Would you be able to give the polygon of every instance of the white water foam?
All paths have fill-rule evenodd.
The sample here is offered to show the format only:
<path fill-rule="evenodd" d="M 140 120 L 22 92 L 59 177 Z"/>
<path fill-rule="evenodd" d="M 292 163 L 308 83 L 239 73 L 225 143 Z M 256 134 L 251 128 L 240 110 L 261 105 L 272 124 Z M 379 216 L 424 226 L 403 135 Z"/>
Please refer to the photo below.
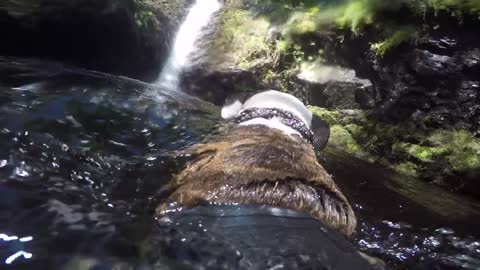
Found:
<path fill-rule="evenodd" d="M 197 49 L 196 42 L 202 33 L 202 29 L 208 25 L 214 13 L 220 9 L 221 5 L 218 0 L 196 0 L 196 1 L 191 8 L 185 20 L 180 27 L 175 39 L 174 45 L 165 65 L 162 70 L 155 84 L 166 88 L 170 90 L 177 90 L 179 86 L 179 74 L 188 63 L 188 56 Z"/>

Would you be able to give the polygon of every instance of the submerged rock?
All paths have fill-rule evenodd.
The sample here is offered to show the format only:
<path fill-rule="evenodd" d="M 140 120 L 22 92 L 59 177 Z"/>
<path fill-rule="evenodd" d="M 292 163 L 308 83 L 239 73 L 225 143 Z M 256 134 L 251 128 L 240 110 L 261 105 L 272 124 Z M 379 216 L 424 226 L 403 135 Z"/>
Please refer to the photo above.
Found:
<path fill-rule="evenodd" d="M 191 1 L 187 0 L 162 1 L 158 0 L 82 0 L 60 1 L 53 0 L 37 1 L 20 0 L 18 1 L 1 1 L 0 6 L 0 30 L 2 34 L 2 41 L 0 45 L 0 55 L 45 58 L 64 62 L 86 68 L 148 80 L 154 80 L 166 56 L 177 25 L 184 12 L 186 5 Z"/>

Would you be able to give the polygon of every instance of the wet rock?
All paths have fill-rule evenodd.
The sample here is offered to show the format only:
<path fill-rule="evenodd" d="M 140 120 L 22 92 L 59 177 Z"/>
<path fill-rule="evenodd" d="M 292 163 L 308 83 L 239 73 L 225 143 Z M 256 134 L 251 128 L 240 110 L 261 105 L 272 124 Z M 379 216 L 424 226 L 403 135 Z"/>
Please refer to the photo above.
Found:
<path fill-rule="evenodd" d="M 375 95 L 372 83 L 367 79 L 362 79 L 356 76 L 356 72 L 352 69 L 343 68 L 338 66 L 319 65 L 314 67 L 304 68 L 297 77 L 304 86 L 304 91 L 311 94 L 308 103 L 314 105 L 328 108 L 345 109 L 371 109 L 375 104 Z"/>
<path fill-rule="evenodd" d="M 467 129 L 475 135 L 479 135 L 478 107 L 480 103 L 478 98 L 479 54 L 480 39 L 472 39 L 472 29 L 468 28 L 462 32 L 451 31 L 446 35 L 432 35 L 427 41 L 423 41 L 416 44 L 409 44 L 392 51 L 384 57 L 373 55 L 368 49 L 357 51 L 355 55 L 345 53 L 346 48 L 363 47 L 357 43 L 367 42 L 364 37 L 348 39 L 341 44 L 329 44 L 330 51 L 325 54 L 337 56 L 327 60 L 339 62 L 361 73 L 364 78 L 370 79 L 375 96 L 373 110 L 382 122 L 395 123 L 410 121 L 420 129 L 426 130 L 431 128 L 448 129 Z"/>
<path fill-rule="evenodd" d="M 458 76 L 461 70 L 461 66 L 456 63 L 455 58 L 449 56 L 443 55 L 434 54 L 428 51 L 422 50 L 415 50 L 414 55 L 412 62 L 412 69 L 416 72 L 418 76 L 440 77 L 443 76 Z"/>
<path fill-rule="evenodd" d="M 199 97 L 204 100 L 207 100 L 217 105 L 222 105 L 227 97 L 234 93 L 243 92 L 250 92 L 258 91 L 260 87 L 255 74 L 247 70 L 231 68 L 232 69 L 212 70 L 201 66 L 185 71 L 182 75 L 180 84 L 183 91 L 191 95 Z"/>
<path fill-rule="evenodd" d="M 447 55 L 449 54 L 457 48 L 457 41 L 455 38 L 447 37 L 442 37 L 438 38 L 429 38 L 422 44 L 421 44 L 420 48 L 423 48 L 430 52 L 442 55 Z"/>
<path fill-rule="evenodd" d="M 391 168 L 400 173 L 416 177 L 443 186 L 448 189 L 465 193 L 475 196 L 480 196 L 480 169 L 480 139 L 465 129 L 448 130 L 436 129 L 422 129 L 411 122 L 405 122 L 392 124 L 382 123 L 377 121 L 371 111 L 347 110 L 331 110 L 312 106 L 308 108 L 329 123 L 332 131 L 328 147 L 337 149 L 368 162 L 380 164 Z M 448 113 L 448 109 L 443 112 Z"/>
<path fill-rule="evenodd" d="M 479 48 L 475 48 L 473 49 L 468 51 L 461 54 L 459 58 L 460 58 L 460 60 L 463 65 L 464 71 L 467 76 L 476 77 L 477 79 L 480 75 L 480 50 Z"/>

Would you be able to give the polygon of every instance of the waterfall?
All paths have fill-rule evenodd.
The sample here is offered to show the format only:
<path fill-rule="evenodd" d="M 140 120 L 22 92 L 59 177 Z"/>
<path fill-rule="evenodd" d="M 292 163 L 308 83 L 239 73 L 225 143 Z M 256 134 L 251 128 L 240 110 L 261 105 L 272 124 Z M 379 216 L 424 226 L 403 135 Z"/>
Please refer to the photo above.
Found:
<path fill-rule="evenodd" d="M 188 62 L 188 55 L 196 50 L 196 42 L 201 35 L 202 29 L 208 25 L 213 14 L 220 9 L 221 5 L 218 0 L 196 0 L 189 12 L 185 20 L 180 27 L 176 35 L 173 48 L 167 60 L 167 61 L 155 83 L 155 84 L 172 90 L 178 89 L 179 85 L 179 75 Z"/>

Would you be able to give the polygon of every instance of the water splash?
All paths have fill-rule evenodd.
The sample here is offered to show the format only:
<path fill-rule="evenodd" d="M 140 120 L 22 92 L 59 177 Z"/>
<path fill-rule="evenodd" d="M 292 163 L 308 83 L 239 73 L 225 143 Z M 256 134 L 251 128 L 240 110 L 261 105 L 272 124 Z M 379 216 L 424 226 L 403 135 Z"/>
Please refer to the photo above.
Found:
<path fill-rule="evenodd" d="M 196 43 L 202 32 L 201 30 L 208 25 L 213 14 L 220 9 L 221 5 L 218 0 L 196 0 L 185 20 L 181 26 L 176 36 L 173 48 L 166 63 L 161 72 L 155 84 L 166 88 L 172 90 L 178 89 L 179 81 L 179 74 L 188 62 L 188 58 L 189 54 L 196 50 Z"/>

